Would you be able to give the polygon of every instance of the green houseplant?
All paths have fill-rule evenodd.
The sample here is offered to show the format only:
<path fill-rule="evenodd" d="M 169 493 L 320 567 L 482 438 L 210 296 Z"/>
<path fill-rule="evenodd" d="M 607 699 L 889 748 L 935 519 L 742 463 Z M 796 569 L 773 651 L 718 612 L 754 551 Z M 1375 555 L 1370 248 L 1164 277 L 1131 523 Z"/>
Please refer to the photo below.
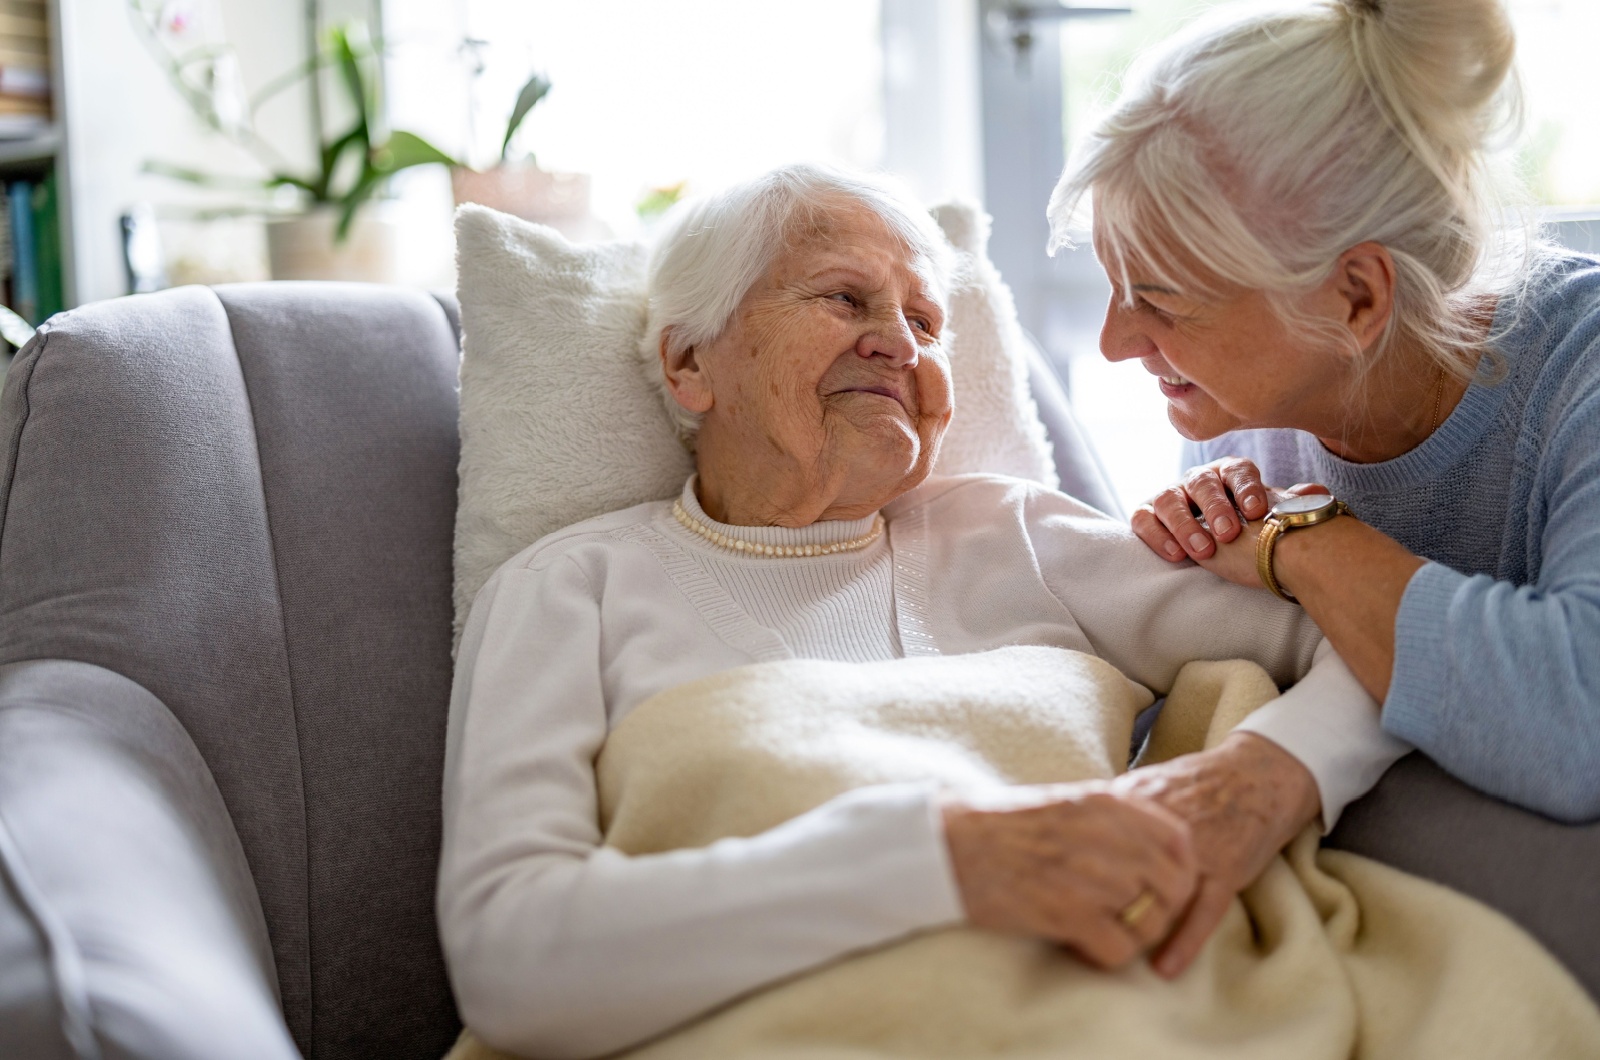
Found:
<path fill-rule="evenodd" d="M 294 207 L 268 219 L 268 242 L 275 278 L 385 279 L 393 258 L 393 233 L 371 207 L 390 176 L 417 165 L 456 165 L 453 157 L 414 133 L 386 128 L 381 100 L 381 48 L 360 22 L 343 23 L 320 34 L 317 48 L 307 60 L 269 82 L 247 100 L 229 85 L 237 83 L 236 63 L 230 46 L 213 44 L 174 49 L 159 0 L 129 0 L 137 21 L 169 80 L 202 123 L 242 148 L 265 172 L 260 178 L 227 177 L 158 161 L 146 162 L 146 171 L 208 187 L 260 194 L 292 189 Z M 314 161 L 312 169 L 297 168 L 256 132 L 255 112 L 285 90 L 304 81 L 312 86 Z M 325 70 L 342 92 L 348 119 L 331 133 L 325 131 L 320 85 Z"/>
<path fill-rule="evenodd" d="M 590 184 L 588 175 L 547 171 L 538 165 L 533 153 L 515 154 L 512 141 L 535 106 L 549 94 L 552 83 L 540 73 L 534 73 L 521 85 L 501 138 L 499 153 L 493 165 L 479 170 L 460 165 L 451 168 L 452 187 L 456 204 L 476 203 L 556 228 L 572 238 L 606 234 L 590 213 Z"/>

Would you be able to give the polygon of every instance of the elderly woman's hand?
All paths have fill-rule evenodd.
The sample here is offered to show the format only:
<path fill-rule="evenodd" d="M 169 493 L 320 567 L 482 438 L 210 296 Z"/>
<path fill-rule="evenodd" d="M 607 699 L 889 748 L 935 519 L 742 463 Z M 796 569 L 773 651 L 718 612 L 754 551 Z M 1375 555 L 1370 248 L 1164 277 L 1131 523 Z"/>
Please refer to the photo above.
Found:
<path fill-rule="evenodd" d="M 1175 917 L 1191 903 L 1198 881 L 1198 864 L 1186 824 L 1154 801 L 1128 792 L 1117 793 L 1101 784 L 1017 787 L 981 800 L 951 800 L 943 809 L 946 839 L 966 915 L 971 925 L 1007 933 L 1031 935 L 1067 945 L 1094 964 L 1107 968 L 1123 967 L 1166 937 Z"/>
<path fill-rule="evenodd" d="M 1190 469 L 1181 480 L 1136 509 L 1130 521 L 1135 534 L 1155 553 L 1172 562 L 1211 560 L 1216 554 L 1218 545 L 1235 542 L 1247 522 L 1263 520 L 1277 496 L 1328 492 L 1324 486 L 1303 483 L 1278 492 L 1264 485 L 1259 468 L 1246 458 L 1227 457 Z M 1253 549 L 1254 534 L 1248 537 Z M 1253 579 L 1245 584 L 1260 584 Z"/>
<path fill-rule="evenodd" d="M 1152 962 L 1157 973 L 1169 979 L 1187 969 L 1227 912 L 1234 897 L 1259 876 L 1269 861 L 1320 814 L 1320 796 L 1313 776 L 1296 758 L 1266 738 L 1236 731 L 1213 749 L 1129 772 L 1112 783 L 1113 790 L 1126 795 L 1143 796 L 1182 818 L 1191 830 L 1201 876 L 1197 894 Z"/>

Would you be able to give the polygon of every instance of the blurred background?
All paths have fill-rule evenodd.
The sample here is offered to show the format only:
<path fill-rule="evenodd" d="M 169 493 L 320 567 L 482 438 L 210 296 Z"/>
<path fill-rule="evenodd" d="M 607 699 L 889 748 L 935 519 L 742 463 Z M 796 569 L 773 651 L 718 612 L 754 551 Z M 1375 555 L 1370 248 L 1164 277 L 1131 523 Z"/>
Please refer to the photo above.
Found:
<path fill-rule="evenodd" d="M 1086 0 L 1077 6 L 983 0 L 219 0 L 0 0 L 0 269 L 1 333 L 16 340 L 54 311 L 93 300 L 177 284 L 277 278 L 349 278 L 450 289 L 455 279 L 449 217 L 457 201 L 478 201 L 558 227 L 577 240 L 638 237 L 679 196 L 799 159 L 894 171 L 930 202 L 957 195 L 980 201 L 995 218 L 991 255 L 1014 290 L 1023 321 L 1054 361 L 1126 504 L 1136 503 L 1175 475 L 1178 445 L 1154 382 L 1134 365 L 1107 366 L 1095 352 L 1105 279 L 1086 250 L 1046 257 L 1044 206 L 1072 142 L 1114 95 L 1130 58 L 1212 4 L 1210 0 Z M 1586 65 L 1600 39 L 1600 0 L 1511 0 L 1529 112 L 1515 158 L 1558 237 L 1581 249 L 1599 250 L 1600 122 Z"/>

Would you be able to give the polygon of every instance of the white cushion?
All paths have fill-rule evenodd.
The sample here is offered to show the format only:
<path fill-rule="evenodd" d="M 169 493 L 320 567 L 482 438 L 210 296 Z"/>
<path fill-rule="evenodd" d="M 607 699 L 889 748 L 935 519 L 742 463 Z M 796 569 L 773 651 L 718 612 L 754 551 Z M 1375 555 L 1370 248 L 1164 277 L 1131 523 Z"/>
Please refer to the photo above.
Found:
<path fill-rule="evenodd" d="M 455 546 L 455 603 L 457 636 L 476 593 L 499 565 L 544 535 L 596 515 L 677 494 L 694 467 L 662 403 L 657 364 L 639 353 L 646 322 L 646 245 L 627 242 L 572 244 L 554 230 L 472 204 L 457 211 L 458 294 L 463 332 L 460 421 L 461 451 Z M 1028 389 L 1027 349 L 1009 292 L 984 254 L 989 219 L 970 204 L 949 204 L 933 211 L 959 254 L 948 323 L 956 410 L 935 470 L 944 475 L 985 470 L 1057 485 L 1051 450 Z"/>

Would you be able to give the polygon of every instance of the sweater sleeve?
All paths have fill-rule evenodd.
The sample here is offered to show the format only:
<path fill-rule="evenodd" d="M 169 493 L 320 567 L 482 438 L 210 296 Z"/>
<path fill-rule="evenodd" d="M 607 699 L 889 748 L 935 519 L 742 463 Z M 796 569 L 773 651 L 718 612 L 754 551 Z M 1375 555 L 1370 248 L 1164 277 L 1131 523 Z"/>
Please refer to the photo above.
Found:
<path fill-rule="evenodd" d="M 1456 776 L 1489 793 L 1571 824 L 1600 818 L 1600 626 L 1600 398 L 1591 398 L 1558 429 L 1541 462 L 1547 487 L 1534 493 L 1545 514 L 1534 580 L 1525 586 L 1481 575 L 1470 576 L 1433 562 L 1419 569 L 1407 585 L 1397 617 L 1394 675 L 1382 715 L 1385 729 L 1415 744 Z"/>
<path fill-rule="evenodd" d="M 1040 490 L 1033 499 L 1027 521 L 1039 569 L 1048 587 L 1073 617 L 1097 654 L 1160 695 L 1169 691 L 1181 665 L 1192 660 L 1249 659 L 1262 665 L 1280 686 L 1293 686 L 1242 724 L 1241 728 L 1274 741 L 1304 764 L 1319 786 L 1324 830 L 1331 830 L 1346 806 L 1367 791 L 1410 746 L 1381 730 L 1378 707 L 1302 609 L 1256 589 L 1231 584 L 1193 565 L 1174 566 L 1152 555 L 1125 525 L 1111 521 L 1062 495 Z"/>
<path fill-rule="evenodd" d="M 932 790 L 918 785 L 888 785 L 852 792 L 766 833 L 702 848 L 632 858 L 601 844 L 593 761 L 608 731 L 600 665 L 602 629 L 599 601 L 577 563 L 562 555 L 543 570 L 502 568 L 473 606 L 458 659 L 446 759 L 444 840 L 438 901 L 442 939 L 458 1004 L 466 1023 L 489 1044 L 519 1054 L 559 1058 L 601 1055 L 628 1046 L 764 984 L 856 950 L 961 918 Z"/>

